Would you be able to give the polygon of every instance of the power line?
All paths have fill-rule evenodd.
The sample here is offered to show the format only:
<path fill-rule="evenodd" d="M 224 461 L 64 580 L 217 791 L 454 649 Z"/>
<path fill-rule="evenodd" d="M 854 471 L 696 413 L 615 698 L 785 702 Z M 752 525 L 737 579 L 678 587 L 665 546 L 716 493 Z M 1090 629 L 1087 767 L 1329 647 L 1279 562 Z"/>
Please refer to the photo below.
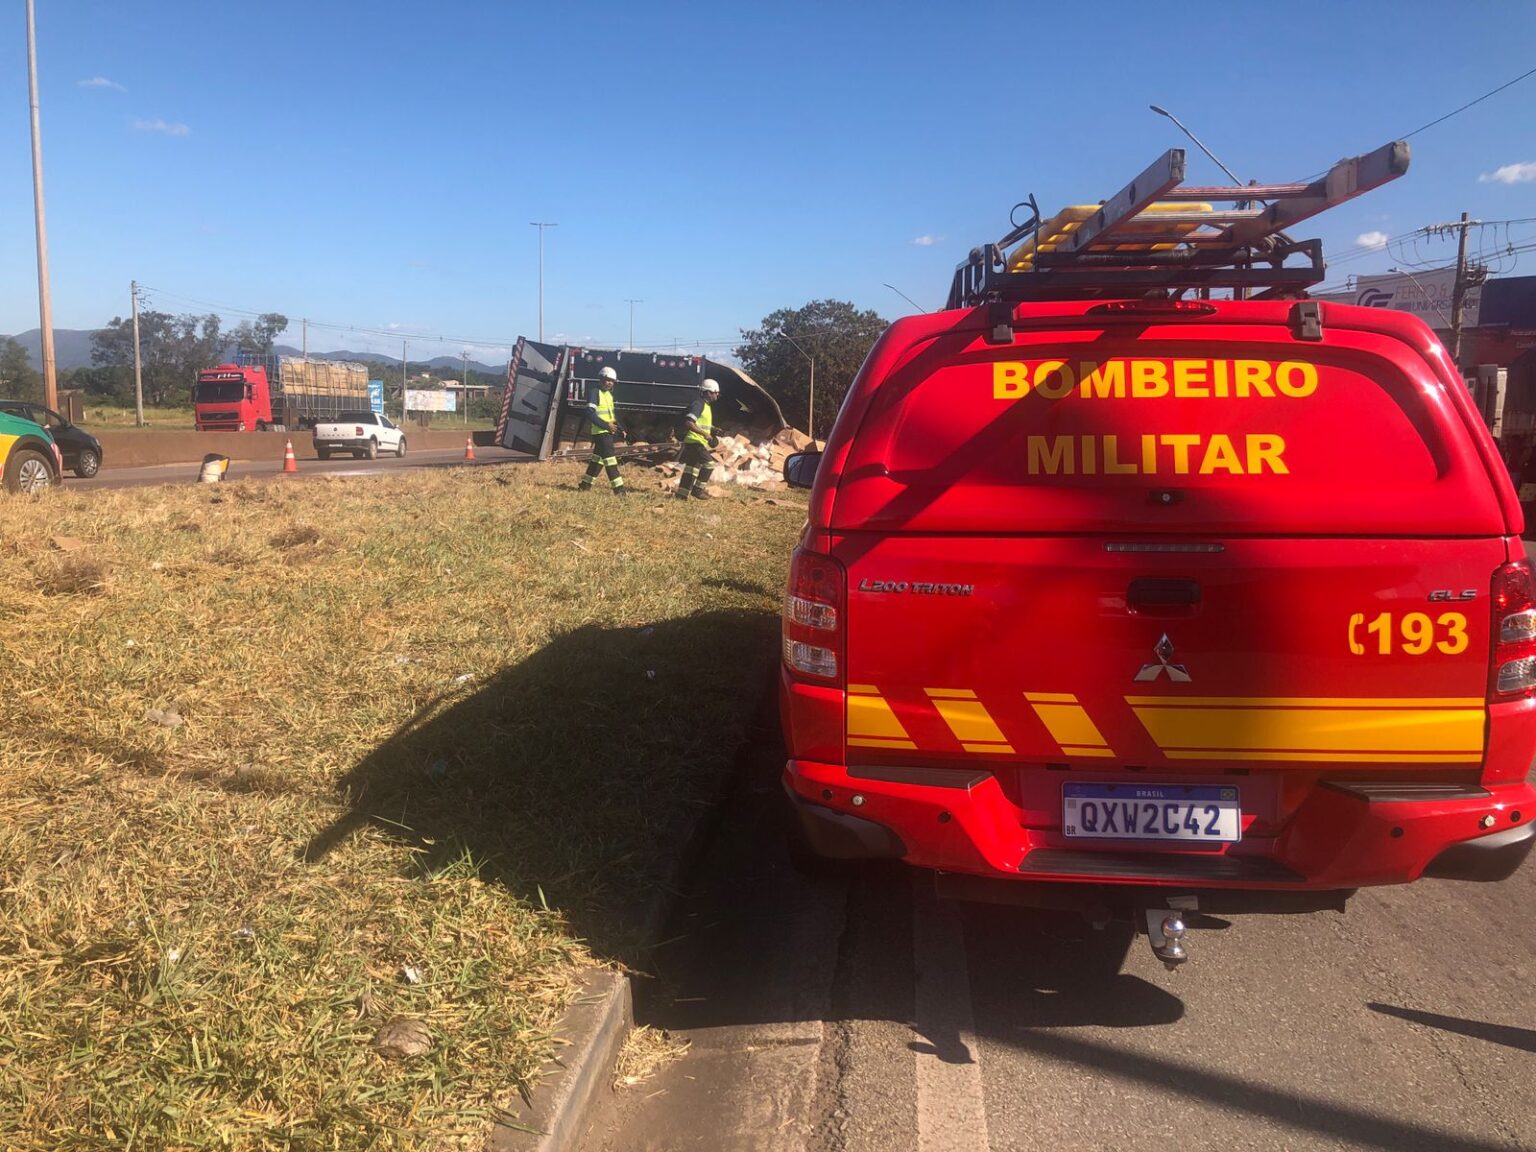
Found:
<path fill-rule="evenodd" d="M 1406 140 L 1444 122 L 1449 119 L 1467 110 L 1512 86 L 1536 74 L 1536 68 L 1532 68 L 1524 73 L 1492 89 L 1451 111 L 1442 115 L 1395 139 Z M 1325 168 L 1304 178 L 1308 182 L 1326 173 L 1329 169 Z"/>
<path fill-rule="evenodd" d="M 1536 67 L 1470 101 L 1456 109 L 1425 124 L 1399 138 L 1405 140 L 1443 122 L 1476 105 L 1519 82 L 1536 74 Z"/>

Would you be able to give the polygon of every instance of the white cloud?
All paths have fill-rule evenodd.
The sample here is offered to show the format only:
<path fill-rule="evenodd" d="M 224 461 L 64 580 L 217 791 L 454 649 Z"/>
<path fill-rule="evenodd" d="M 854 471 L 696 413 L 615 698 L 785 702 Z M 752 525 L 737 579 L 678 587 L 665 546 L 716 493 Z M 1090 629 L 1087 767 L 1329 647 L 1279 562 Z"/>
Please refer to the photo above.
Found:
<path fill-rule="evenodd" d="M 161 134 L 176 137 L 187 137 L 191 131 L 189 127 L 183 123 L 177 122 L 168 122 L 162 118 L 157 118 L 150 120 L 135 120 L 132 125 L 135 131 Z"/>
<path fill-rule="evenodd" d="M 123 92 L 128 91 L 123 85 L 105 77 L 97 76 L 91 78 L 78 81 L 77 86 L 89 89 L 108 89 Z"/>
<path fill-rule="evenodd" d="M 913 238 L 910 242 L 911 245 L 925 247 L 932 246 L 938 243 L 942 238 L 934 235 L 926 234 Z"/>
<path fill-rule="evenodd" d="M 1486 172 L 1478 177 L 1480 183 L 1499 183 L 1509 185 L 1525 183 L 1536 183 L 1536 162 L 1527 161 L 1504 165 L 1490 174 Z"/>
<path fill-rule="evenodd" d="M 1356 244 L 1363 247 L 1374 249 L 1384 248 L 1388 244 L 1389 237 L 1385 232 L 1378 230 L 1373 230 L 1362 233 L 1356 237 Z"/>

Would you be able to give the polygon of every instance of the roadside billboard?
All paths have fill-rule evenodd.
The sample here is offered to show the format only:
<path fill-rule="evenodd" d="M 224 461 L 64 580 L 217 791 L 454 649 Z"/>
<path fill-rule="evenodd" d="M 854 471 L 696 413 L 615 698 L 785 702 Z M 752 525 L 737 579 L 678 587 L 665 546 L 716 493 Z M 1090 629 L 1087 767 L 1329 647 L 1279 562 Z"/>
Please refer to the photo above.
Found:
<path fill-rule="evenodd" d="M 384 392 L 382 380 L 368 380 L 368 390 L 371 410 L 377 414 L 382 414 L 384 410 Z"/>
<path fill-rule="evenodd" d="M 424 390 L 406 389 L 405 394 L 405 407 L 406 411 L 451 413 L 457 411 L 457 393 L 441 390 Z"/>
<path fill-rule="evenodd" d="M 1455 276 L 1455 268 L 1439 268 L 1418 272 L 1360 276 L 1352 292 L 1328 294 L 1329 299 L 1346 299 L 1362 306 L 1388 308 L 1411 313 L 1433 328 L 1449 329 Z M 1463 304 L 1463 327 L 1478 326 L 1482 288 L 1474 287 L 1467 291 Z"/>

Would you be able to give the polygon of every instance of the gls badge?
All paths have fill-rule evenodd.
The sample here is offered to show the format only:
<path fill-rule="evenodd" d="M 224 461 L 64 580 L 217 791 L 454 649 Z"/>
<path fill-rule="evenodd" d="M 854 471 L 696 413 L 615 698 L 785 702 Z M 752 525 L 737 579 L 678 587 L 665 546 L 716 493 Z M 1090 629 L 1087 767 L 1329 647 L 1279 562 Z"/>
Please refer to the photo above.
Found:
<path fill-rule="evenodd" d="M 1144 664 L 1134 678 L 1135 682 L 1150 682 L 1156 680 L 1166 671 L 1170 680 L 1175 683 L 1189 683 L 1192 679 L 1185 666 L 1172 662 L 1176 650 L 1165 632 L 1154 648 L 1155 662 Z"/>

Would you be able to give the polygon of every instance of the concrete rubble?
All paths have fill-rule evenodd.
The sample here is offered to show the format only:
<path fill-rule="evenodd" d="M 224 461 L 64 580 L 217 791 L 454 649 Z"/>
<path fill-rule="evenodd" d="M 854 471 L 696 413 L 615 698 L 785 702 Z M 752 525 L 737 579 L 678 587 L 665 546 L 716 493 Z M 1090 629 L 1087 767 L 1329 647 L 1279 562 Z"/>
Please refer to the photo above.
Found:
<path fill-rule="evenodd" d="M 783 479 L 783 465 L 788 456 L 811 447 L 811 439 L 797 429 L 786 427 L 770 439 L 754 444 L 746 435 L 722 436 L 712 453 L 716 462 L 711 487 L 735 484 L 766 492 L 783 491 L 787 486 Z M 662 488 L 676 488 L 682 473 L 682 464 L 673 459 L 657 465 L 655 469 L 662 476 Z"/>

